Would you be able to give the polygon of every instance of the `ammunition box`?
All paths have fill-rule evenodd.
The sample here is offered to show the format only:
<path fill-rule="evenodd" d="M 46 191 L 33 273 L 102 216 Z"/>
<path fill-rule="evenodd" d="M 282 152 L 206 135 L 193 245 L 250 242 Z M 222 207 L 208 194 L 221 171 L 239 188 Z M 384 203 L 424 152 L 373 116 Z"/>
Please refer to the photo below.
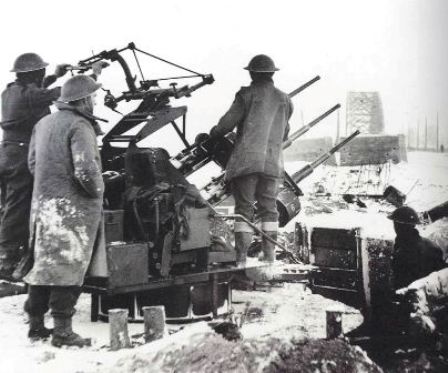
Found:
<path fill-rule="evenodd" d="M 209 247 L 211 243 L 211 228 L 210 211 L 208 207 L 204 208 L 187 208 L 186 213 L 188 221 L 189 231 L 188 235 L 185 239 L 181 237 L 180 244 L 180 251 L 183 251 L 201 248 Z"/>
<path fill-rule="evenodd" d="M 124 238 L 123 231 L 123 222 L 124 210 L 104 210 L 104 214 L 105 238 L 106 244 L 114 242 L 123 242 Z"/>
<path fill-rule="evenodd" d="M 129 244 L 111 245 L 106 248 L 107 255 L 108 283 L 109 289 L 148 283 L 148 244 L 138 243 L 133 244 Z"/>

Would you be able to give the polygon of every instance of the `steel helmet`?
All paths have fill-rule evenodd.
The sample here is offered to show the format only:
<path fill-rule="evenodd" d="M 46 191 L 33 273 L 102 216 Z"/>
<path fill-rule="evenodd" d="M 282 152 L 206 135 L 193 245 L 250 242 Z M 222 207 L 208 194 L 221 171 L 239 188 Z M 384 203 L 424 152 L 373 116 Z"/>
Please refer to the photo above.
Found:
<path fill-rule="evenodd" d="M 259 54 L 252 58 L 247 67 L 244 68 L 244 69 L 255 72 L 274 72 L 279 70 L 275 65 L 273 60 L 268 56 L 263 54 Z"/>
<path fill-rule="evenodd" d="M 72 77 L 63 84 L 61 91 L 61 95 L 58 100 L 63 102 L 67 102 L 76 101 L 89 96 L 102 86 L 100 83 L 96 83 L 91 77 L 83 75 L 77 75 Z"/>
<path fill-rule="evenodd" d="M 408 206 L 402 206 L 393 211 L 389 216 L 388 214 L 388 219 L 392 220 L 397 223 L 413 225 L 420 224 L 420 220 L 417 212 L 412 208 Z"/>
<path fill-rule="evenodd" d="M 21 73 L 26 72 L 34 71 L 43 69 L 48 65 L 38 54 L 34 53 L 24 53 L 16 58 L 11 72 Z"/>

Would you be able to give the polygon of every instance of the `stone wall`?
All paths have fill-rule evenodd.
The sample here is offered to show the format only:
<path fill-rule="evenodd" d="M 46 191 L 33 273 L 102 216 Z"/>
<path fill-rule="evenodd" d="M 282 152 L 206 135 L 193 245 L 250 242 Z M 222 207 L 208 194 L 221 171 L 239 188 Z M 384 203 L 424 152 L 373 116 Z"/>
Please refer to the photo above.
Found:
<path fill-rule="evenodd" d="M 311 162 L 318 158 L 321 154 L 328 152 L 333 146 L 333 141 L 331 137 L 322 137 L 320 138 L 314 138 L 308 139 L 298 140 L 292 144 L 289 148 L 284 151 L 284 157 L 285 161 L 304 161 Z M 326 161 L 326 164 L 331 165 L 336 165 L 336 161 L 334 155 Z"/>
<path fill-rule="evenodd" d="M 407 161 L 406 149 L 405 146 L 404 135 L 364 135 L 355 138 L 340 151 L 340 166 L 353 166 L 371 164 L 382 164 L 387 162 L 390 160 L 395 163 L 398 163 L 402 161 Z"/>

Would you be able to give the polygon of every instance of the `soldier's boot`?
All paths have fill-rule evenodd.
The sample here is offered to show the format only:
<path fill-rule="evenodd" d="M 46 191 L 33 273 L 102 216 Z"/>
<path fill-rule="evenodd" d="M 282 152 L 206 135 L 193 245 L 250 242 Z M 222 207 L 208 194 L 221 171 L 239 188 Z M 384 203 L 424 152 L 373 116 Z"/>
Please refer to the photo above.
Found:
<path fill-rule="evenodd" d="M 72 346 L 81 347 L 91 346 L 91 338 L 83 338 L 72 330 L 72 317 L 54 317 L 54 329 L 51 344 L 56 347 L 68 346 Z"/>
<path fill-rule="evenodd" d="M 53 329 L 46 328 L 44 324 L 44 317 L 43 315 L 41 316 L 29 316 L 29 325 L 28 338 L 32 341 L 45 340 L 49 338 L 53 332 Z"/>
<path fill-rule="evenodd" d="M 0 279 L 8 281 L 13 282 L 15 281 L 12 275 L 15 269 L 20 258 L 19 249 L 16 245 L 0 245 Z"/>
<path fill-rule="evenodd" d="M 253 236 L 253 232 L 235 232 L 235 241 L 236 261 L 237 267 L 238 267 L 242 268 L 246 266 L 247 252 L 248 249 L 252 241 Z"/>
<path fill-rule="evenodd" d="M 12 277 L 15 281 L 19 282 L 24 280 L 23 279 L 29 272 L 32 268 L 34 261 L 33 254 L 34 253 L 28 250 L 24 254 L 21 259 L 16 266 L 14 272 L 12 273 Z"/>
<path fill-rule="evenodd" d="M 274 263 L 275 259 L 275 244 L 267 239 L 267 238 L 263 237 L 262 242 L 262 246 L 263 254 L 261 260 L 268 263 Z M 276 241 L 277 239 L 277 232 L 268 231 L 264 231 L 264 233 Z"/>

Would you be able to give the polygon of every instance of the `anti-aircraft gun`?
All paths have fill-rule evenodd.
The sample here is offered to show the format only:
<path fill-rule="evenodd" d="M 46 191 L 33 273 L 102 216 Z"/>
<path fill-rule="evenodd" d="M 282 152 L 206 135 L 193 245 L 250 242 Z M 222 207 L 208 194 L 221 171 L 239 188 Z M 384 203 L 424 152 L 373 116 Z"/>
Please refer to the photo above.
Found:
<path fill-rule="evenodd" d="M 230 279 L 238 269 L 231 264 L 235 262 L 235 251 L 211 251 L 212 243 L 210 210 L 196 188 L 185 179 L 193 170 L 173 166 L 174 161 L 165 149 L 138 146 L 145 139 L 167 125 L 171 125 L 188 150 L 195 147 L 186 138 L 186 106 L 172 107 L 171 100 L 190 96 L 194 91 L 214 82 L 213 75 L 199 73 L 139 49 L 132 42 L 124 48 L 104 51 L 81 61 L 72 69 L 84 73 L 97 61 L 118 62 L 124 73 L 127 89 L 118 96 L 107 90 L 104 99 L 105 106 L 117 112 L 120 102 L 138 101 L 137 107 L 123 116 L 102 139 L 101 154 L 106 188 L 104 208 L 105 234 L 105 245 L 94 254 L 84 289 L 92 292 L 92 319 L 105 316 L 108 309 L 115 307 L 128 307 L 131 320 L 141 318 L 141 308 L 146 305 L 164 304 L 168 318 L 187 317 L 217 313 L 220 305 L 229 304 Z M 141 53 L 189 72 L 189 75 L 149 80 L 145 79 L 138 57 Z M 140 71 L 141 79 L 138 84 L 123 54 L 131 52 Z M 196 84 L 177 87 L 176 80 L 195 78 L 201 80 Z M 318 77 L 301 88 L 302 90 L 317 81 Z M 128 134 L 138 126 L 142 127 L 134 134 Z M 159 87 L 165 82 L 170 83 L 168 88 Z"/>
<path fill-rule="evenodd" d="M 209 202 L 204 200 L 195 186 L 189 183 L 185 178 L 212 160 L 223 168 L 234 145 L 230 135 L 209 147 L 199 138 L 191 145 L 186 138 L 186 106 L 172 107 L 169 103 L 174 99 L 190 96 L 193 92 L 213 82 L 213 75 L 196 72 L 139 49 L 132 42 L 124 48 L 104 51 L 79 62 L 77 69 L 84 72 L 95 62 L 104 60 L 119 63 L 125 75 L 127 90 L 116 96 L 107 89 L 104 104 L 116 112 L 120 102 L 138 101 L 137 107 L 123 116 L 102 139 L 101 153 L 106 187 L 104 208 L 105 232 L 105 246 L 94 254 L 89 274 L 84 289 L 92 292 L 92 319 L 98 319 L 113 307 L 128 307 L 131 319 L 141 318 L 141 308 L 147 305 L 164 304 L 168 318 L 189 317 L 196 315 L 217 314 L 219 307 L 229 300 L 230 287 L 229 283 L 234 273 L 239 270 L 232 264 L 236 260 L 234 251 L 213 251 Z M 165 149 L 142 147 L 136 145 L 170 123 L 185 145 L 185 149 L 178 155 L 171 158 Z M 187 71 L 192 74 L 152 80 L 145 79 L 136 53 L 146 55 Z M 141 77 L 138 85 L 123 55 L 124 51 L 134 54 Z M 291 142 L 340 106 L 336 106 L 290 137 Z M 177 88 L 175 80 L 192 78 L 201 79 L 198 83 Z M 296 195 L 302 192 L 289 177 L 286 182 Z M 291 93 L 295 95 L 321 78 L 317 77 Z M 142 126 L 136 134 L 127 134 L 138 125 Z M 164 82 L 173 82 L 166 89 L 158 86 Z"/>
<path fill-rule="evenodd" d="M 212 271 L 213 264 L 232 262 L 232 255 L 210 255 L 211 242 L 209 209 L 203 205 L 195 187 L 188 182 L 183 174 L 170 163 L 168 152 L 162 148 L 139 147 L 138 143 L 167 125 L 171 125 L 186 147 L 190 146 L 186 137 L 186 106 L 172 107 L 169 101 L 189 96 L 199 89 L 214 82 L 212 74 L 202 74 L 141 50 L 131 43 L 124 48 L 104 51 L 79 62 L 75 69 L 83 72 L 88 70 L 94 62 L 103 61 L 118 62 L 124 72 L 127 89 L 117 97 L 108 89 L 104 98 L 104 105 L 116 112 L 120 102 L 136 101 L 139 105 L 135 109 L 124 115 L 102 139 L 101 154 L 105 183 L 104 219 L 105 223 L 105 245 L 94 254 L 84 289 L 92 293 L 92 320 L 105 316 L 108 309 L 119 306 L 129 308 L 130 319 L 141 318 L 143 305 L 164 304 L 168 318 L 189 317 L 213 313 L 228 299 L 231 271 Z M 150 80 L 145 79 L 138 57 L 141 53 L 191 73 L 186 75 Z M 138 85 L 124 56 L 125 52 L 133 54 L 142 77 Z M 176 80 L 200 78 L 197 84 L 177 87 Z M 131 135 L 127 132 L 141 125 L 137 133 Z M 168 87 L 159 87 L 165 82 L 170 83 Z"/>

